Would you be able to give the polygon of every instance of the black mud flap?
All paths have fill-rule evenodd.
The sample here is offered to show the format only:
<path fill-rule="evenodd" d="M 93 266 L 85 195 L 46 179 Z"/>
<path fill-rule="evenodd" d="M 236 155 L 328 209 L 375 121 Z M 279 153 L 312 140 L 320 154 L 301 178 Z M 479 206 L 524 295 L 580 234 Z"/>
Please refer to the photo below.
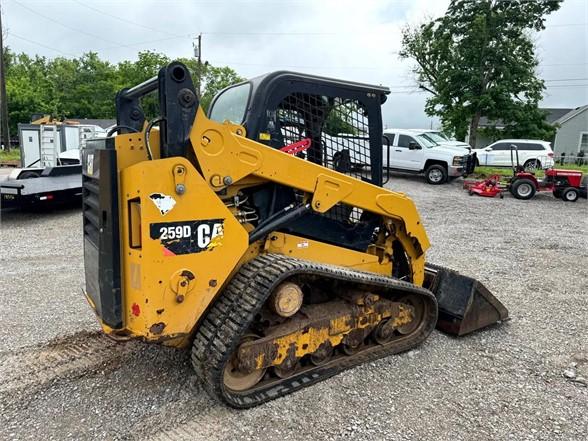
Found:
<path fill-rule="evenodd" d="M 508 319 L 508 311 L 502 303 L 480 282 L 470 277 L 464 276 L 454 271 L 435 265 L 427 263 L 425 269 L 426 274 L 424 287 L 432 291 L 435 295 L 438 302 L 439 314 L 437 328 L 442 331 L 454 335 L 461 336 L 496 323 Z"/>

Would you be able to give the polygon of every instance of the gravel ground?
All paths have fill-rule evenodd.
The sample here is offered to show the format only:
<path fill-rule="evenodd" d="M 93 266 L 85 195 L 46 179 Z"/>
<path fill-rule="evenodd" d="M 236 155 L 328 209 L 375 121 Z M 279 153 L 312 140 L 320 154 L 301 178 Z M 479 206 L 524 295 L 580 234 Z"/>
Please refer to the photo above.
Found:
<path fill-rule="evenodd" d="M 513 320 L 459 340 L 435 331 L 420 348 L 358 367 L 300 392 L 247 411 L 233 411 L 208 399 L 191 370 L 187 352 L 132 342 L 111 346 L 97 333 L 95 318 L 81 295 L 83 272 L 80 211 L 70 209 L 40 214 L 12 213 L 3 215 L 2 224 L 0 292 L 0 439 L 93 439 L 294 440 L 304 439 L 487 440 L 584 440 L 588 438 L 588 277 L 587 201 L 566 204 L 545 193 L 526 203 L 506 196 L 504 200 L 469 197 L 459 181 L 440 187 L 427 186 L 419 178 L 395 176 L 389 187 L 409 194 L 416 202 L 433 245 L 427 259 L 480 279 L 509 309 Z"/>

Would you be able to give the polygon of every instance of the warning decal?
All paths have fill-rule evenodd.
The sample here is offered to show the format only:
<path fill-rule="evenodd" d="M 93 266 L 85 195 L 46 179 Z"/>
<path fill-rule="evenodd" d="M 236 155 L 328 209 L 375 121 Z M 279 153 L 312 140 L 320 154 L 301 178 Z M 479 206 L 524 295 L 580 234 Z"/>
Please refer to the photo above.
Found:
<path fill-rule="evenodd" d="M 173 197 L 160 193 L 152 193 L 149 197 L 153 202 L 156 206 L 160 212 L 163 217 L 165 215 L 175 206 L 176 202 Z"/>
<path fill-rule="evenodd" d="M 157 223 L 150 224 L 150 237 L 155 240 L 159 240 L 162 246 L 162 251 L 165 256 L 188 254 L 197 253 L 204 251 L 210 251 L 217 247 L 222 245 L 224 234 L 224 219 L 212 219 L 208 220 L 199 220 Z"/>

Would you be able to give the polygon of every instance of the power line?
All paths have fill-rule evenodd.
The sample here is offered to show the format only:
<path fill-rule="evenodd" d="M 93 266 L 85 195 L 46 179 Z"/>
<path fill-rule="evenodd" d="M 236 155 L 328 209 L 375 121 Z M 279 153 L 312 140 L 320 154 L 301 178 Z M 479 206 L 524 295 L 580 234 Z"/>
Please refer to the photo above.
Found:
<path fill-rule="evenodd" d="M 203 35 L 232 36 L 335 36 L 340 37 L 348 35 L 352 37 L 359 35 L 364 35 L 381 34 L 382 30 L 378 31 L 368 31 L 362 32 L 358 31 L 348 32 L 234 32 L 214 31 L 202 32 Z"/>
<path fill-rule="evenodd" d="M 164 38 L 133 43 L 121 45 L 119 44 L 112 46 L 104 47 L 96 49 L 94 50 L 98 51 L 102 51 L 121 48 L 122 47 L 131 48 L 134 46 L 139 46 L 145 44 L 149 44 L 156 43 L 173 40 L 182 39 L 191 39 L 193 38 L 190 34 L 185 36 L 175 36 Z"/>
<path fill-rule="evenodd" d="M 276 63 L 272 64 L 260 63 L 246 63 L 238 62 L 218 61 L 217 59 L 216 63 L 229 66 L 234 65 L 257 67 L 287 68 L 302 69 L 331 69 L 344 70 L 349 69 L 356 70 L 382 70 L 384 67 L 364 66 L 338 66 L 316 65 L 293 65 Z M 390 52 L 390 54 L 396 54 L 399 52 Z"/>
<path fill-rule="evenodd" d="M 53 47 L 44 44 L 37 41 L 32 40 L 22 36 L 18 35 L 11 31 L 7 31 L 7 35 L 27 42 L 47 49 L 57 52 L 69 57 L 71 56 L 75 57 L 78 55 L 71 53 L 67 53 Z"/>
<path fill-rule="evenodd" d="M 427 93 L 429 92 L 421 90 L 405 91 L 395 91 L 393 90 L 389 93 L 392 95 L 403 95 L 422 94 Z M 563 85 L 549 86 L 546 88 L 551 89 L 556 88 L 560 89 L 565 88 L 584 87 L 588 87 L 588 84 L 581 84 L 579 85 Z"/>
<path fill-rule="evenodd" d="M 143 41 L 136 43 L 118 43 L 115 41 L 103 38 L 97 35 L 86 32 L 79 29 L 73 28 L 52 18 L 38 12 L 20 3 L 16 0 L 11 0 L 15 3 L 27 10 L 37 15 L 75 32 L 87 35 L 93 38 L 97 38 L 112 44 L 113 45 L 94 50 L 99 51 L 122 48 L 128 48 L 145 44 L 158 43 L 163 41 L 176 40 L 180 38 L 192 38 L 192 35 L 183 35 L 169 34 L 173 37 L 162 38 L 154 40 Z M 68 54 L 43 44 L 12 33 L 13 36 L 45 48 L 59 52 L 65 55 L 76 56 L 75 54 L 70 53 Z"/>
<path fill-rule="evenodd" d="M 230 66 L 234 65 L 238 66 L 261 67 L 303 69 L 317 69 L 340 70 L 382 70 L 382 67 L 353 66 L 299 65 L 273 64 L 246 63 L 222 61 L 217 61 L 218 64 Z M 150 40 L 129 44 L 122 46 L 118 44 L 117 45 L 94 49 L 97 51 L 102 51 L 121 48 L 119 47 L 129 47 L 161 42 L 185 38 L 193 38 L 189 35 L 183 36 L 179 35 L 165 38 Z M 77 54 L 69 53 L 19 35 L 9 30 L 6 34 L 27 42 L 62 54 L 68 56 L 78 56 Z M 549 79 L 543 80 L 546 82 L 574 81 L 583 81 L 588 80 L 588 78 L 568 78 L 564 79 Z M 391 86 L 395 88 L 409 88 L 414 86 Z M 587 63 L 577 63 L 577 65 L 586 65 Z M 556 66 L 560 64 L 552 64 L 552 66 Z M 393 54 L 398 52 L 391 52 Z"/>
<path fill-rule="evenodd" d="M 340 36 L 349 35 L 349 32 L 235 32 L 211 31 L 209 32 L 202 32 L 203 35 L 243 36 L 253 36 L 257 35 L 262 36 Z M 71 0 L 75 3 L 79 5 L 95 12 L 119 21 L 146 29 L 151 31 L 163 33 L 176 37 L 183 37 L 183 36 L 163 30 L 150 27 L 143 24 L 108 13 L 83 3 L 78 0 Z M 112 43 L 114 42 L 97 35 L 85 32 L 85 31 L 71 27 L 46 15 L 40 13 L 24 5 L 16 0 L 11 0 L 15 3 L 33 13 L 73 31 L 77 32 Z M 371 34 L 378 33 L 381 31 L 372 31 L 360 32 L 354 31 L 351 35 L 364 34 Z M 189 38 L 194 38 L 193 35 L 189 35 Z"/>
<path fill-rule="evenodd" d="M 568 81 L 584 81 L 588 80 L 588 78 L 568 78 L 566 79 L 555 79 L 543 80 L 546 82 L 551 82 Z"/>
<path fill-rule="evenodd" d="M 568 85 L 548 85 L 545 87 L 550 89 L 554 88 L 568 88 L 583 87 L 587 87 L 588 89 L 588 84 L 572 84 Z"/>
<path fill-rule="evenodd" d="M 546 25 L 547 28 L 554 27 L 564 27 L 583 26 L 588 26 L 588 22 L 584 23 L 572 23 L 558 24 L 554 24 Z"/>
<path fill-rule="evenodd" d="M 588 65 L 588 63 L 584 62 L 585 63 L 563 63 L 545 64 L 539 63 L 539 67 L 546 67 L 565 66 L 583 66 Z"/>
<path fill-rule="evenodd" d="M 163 30 L 150 27 L 143 24 L 126 19 L 113 14 L 111 14 L 83 3 L 78 0 L 71 0 L 75 3 L 85 8 L 93 11 L 97 13 L 117 20 L 121 22 L 129 24 L 143 28 L 152 31 L 166 34 L 171 36 L 180 37 L 179 35 Z"/>
<path fill-rule="evenodd" d="M 255 35 L 278 36 L 276 35 L 291 36 L 340 36 L 350 34 L 345 32 L 234 32 L 212 31 L 210 32 L 202 32 L 203 35 L 221 35 L 232 36 Z M 78 5 L 102 15 L 115 19 L 121 22 L 140 27 L 148 30 L 167 34 L 167 35 L 179 37 L 180 35 L 176 34 L 160 29 L 153 28 L 140 23 L 117 16 L 106 12 L 88 5 L 78 0 L 71 0 Z M 367 33 L 377 33 L 377 31 L 364 32 Z M 352 34 L 356 35 L 357 31 Z"/>
<path fill-rule="evenodd" d="M 16 38 L 38 46 L 57 52 L 69 57 L 76 57 L 81 54 L 68 53 L 55 48 L 44 44 L 37 41 L 26 38 L 11 31 L 7 31 L 7 35 L 11 36 Z M 168 37 L 170 38 L 159 39 L 146 41 L 125 45 L 125 47 L 139 46 L 139 45 L 155 43 L 159 42 L 172 40 L 182 38 L 189 38 L 187 37 Z M 96 52 L 101 51 L 120 48 L 120 44 L 115 46 L 111 46 L 95 49 Z"/>
<path fill-rule="evenodd" d="M 86 31 L 75 28 L 56 20 L 53 18 L 45 15 L 23 4 L 16 0 L 12 0 L 12 2 L 27 10 L 32 13 L 72 31 L 91 37 L 97 39 L 113 44 L 117 44 L 116 42 L 108 39 L 106 39 L 101 36 L 94 34 L 86 32 Z"/>

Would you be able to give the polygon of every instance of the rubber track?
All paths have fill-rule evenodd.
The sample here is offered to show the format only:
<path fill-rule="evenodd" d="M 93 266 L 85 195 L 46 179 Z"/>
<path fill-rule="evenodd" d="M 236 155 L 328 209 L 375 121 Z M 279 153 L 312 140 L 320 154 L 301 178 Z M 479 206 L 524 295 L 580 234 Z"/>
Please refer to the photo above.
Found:
<path fill-rule="evenodd" d="M 48 345 L 26 348 L 13 353 L 3 354 L 0 358 L 0 392 L 7 392 L 17 389 L 44 384 L 66 376 L 70 377 L 78 372 L 85 372 L 102 364 L 110 358 L 114 357 L 120 352 L 116 350 L 119 345 L 101 333 L 88 333 L 84 332 L 64 339 L 57 340 Z"/>
<path fill-rule="evenodd" d="M 265 254 L 243 265 L 233 278 L 202 321 L 195 336 L 192 351 L 192 363 L 197 374 L 202 380 L 204 389 L 214 398 L 236 408 L 248 408 L 287 394 L 330 377 L 348 368 L 395 353 L 408 350 L 423 342 L 435 327 L 437 316 L 437 306 L 435 296 L 429 291 L 412 284 L 376 274 L 362 272 L 290 258 L 282 255 Z M 367 289 L 376 287 L 380 289 L 397 291 L 422 295 L 428 304 L 426 322 L 416 335 L 382 346 L 373 346 L 355 355 L 333 360 L 325 365 L 302 371 L 286 379 L 273 382 L 268 385 L 260 385 L 248 392 L 233 393 L 224 387 L 223 378 L 223 368 L 238 346 L 242 335 L 247 331 L 255 317 L 273 290 L 281 281 L 297 274 L 310 274 L 355 283 Z"/>

